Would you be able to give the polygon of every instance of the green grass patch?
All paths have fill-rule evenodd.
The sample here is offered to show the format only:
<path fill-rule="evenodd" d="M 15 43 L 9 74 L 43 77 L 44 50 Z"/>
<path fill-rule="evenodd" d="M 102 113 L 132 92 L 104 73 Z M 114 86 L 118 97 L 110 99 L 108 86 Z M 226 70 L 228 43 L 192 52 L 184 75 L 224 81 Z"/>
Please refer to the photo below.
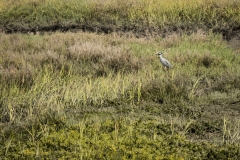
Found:
<path fill-rule="evenodd" d="M 116 0 L 100 1 L 93 0 L 89 1 L 79 0 L 62 1 L 50 0 L 41 1 L 21 0 L 17 2 L 5 0 L 1 2 L 0 13 L 0 29 L 7 32 L 14 32 L 18 31 L 27 32 L 33 32 L 45 30 L 59 30 L 79 29 L 104 32 L 106 33 L 116 31 L 134 31 L 135 33 L 148 34 L 144 31 L 150 31 L 150 34 L 157 32 L 163 33 L 167 31 L 187 29 L 195 30 L 195 28 L 211 29 L 219 31 L 227 31 L 239 27 L 240 7 L 239 1 L 231 1 L 223 0 L 219 1 L 215 0 L 211 1 L 203 0 L 183 0 L 177 1 L 173 0 L 163 1 L 153 0 L 149 1 L 143 0 L 120 1 Z"/>
<path fill-rule="evenodd" d="M 1 123 L 0 146 L 0 157 L 12 159 L 20 158 L 46 158 L 57 159 L 61 158 L 94 159 L 145 159 L 237 159 L 240 153 L 239 146 L 240 139 L 239 134 L 239 114 L 240 84 L 239 72 L 240 56 L 229 47 L 220 35 L 199 30 L 191 35 L 171 34 L 164 38 L 159 36 L 146 38 L 137 38 L 132 34 L 119 35 L 115 32 L 107 35 L 102 34 L 78 32 L 74 33 L 55 33 L 42 35 L 10 34 L 0 33 L 1 50 L 0 61 L 0 119 Z M 173 69 L 165 71 L 162 66 L 156 54 L 157 51 L 163 51 L 163 55 L 173 64 Z"/>

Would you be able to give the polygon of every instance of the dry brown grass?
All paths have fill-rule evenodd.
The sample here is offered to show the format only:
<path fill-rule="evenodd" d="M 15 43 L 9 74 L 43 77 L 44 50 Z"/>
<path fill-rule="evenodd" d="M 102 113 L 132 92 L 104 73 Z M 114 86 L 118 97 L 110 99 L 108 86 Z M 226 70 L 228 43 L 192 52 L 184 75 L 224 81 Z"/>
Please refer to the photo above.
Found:
<path fill-rule="evenodd" d="M 140 60 L 135 57 L 131 56 L 133 55 L 129 49 L 125 49 L 121 46 L 113 46 L 109 45 L 105 46 L 102 44 L 92 43 L 87 42 L 80 44 L 78 43 L 73 45 L 69 47 L 71 57 L 75 57 L 75 59 L 81 63 L 81 61 L 87 62 L 88 63 L 92 63 L 92 64 L 96 70 L 96 74 L 99 75 L 105 75 L 111 71 L 117 72 L 122 71 L 127 72 L 136 71 L 140 68 L 142 64 Z"/>
<path fill-rule="evenodd" d="M 110 41 L 106 40 L 111 36 L 102 36 L 102 39 L 93 34 L 91 36 L 81 33 L 76 34 L 70 33 L 68 37 L 63 34 L 54 34 L 53 36 L 47 35 L 43 37 L 35 35 L 30 38 L 28 36 L 17 34 L 9 35 L 1 34 L 0 40 L 2 44 L 1 51 L 2 49 L 1 60 L 1 79 L 7 81 L 16 79 L 16 81 L 23 81 L 32 79 L 39 71 L 38 70 L 47 66 L 54 72 L 60 72 L 63 70 L 68 71 L 73 65 L 78 64 L 76 69 L 74 68 L 73 74 L 77 74 L 86 73 L 84 74 L 92 73 L 98 76 L 106 75 L 113 71 L 114 72 L 134 72 L 140 69 L 143 64 L 141 59 L 136 58 L 130 50 L 122 45 L 119 45 L 120 42 L 119 37 Z"/>

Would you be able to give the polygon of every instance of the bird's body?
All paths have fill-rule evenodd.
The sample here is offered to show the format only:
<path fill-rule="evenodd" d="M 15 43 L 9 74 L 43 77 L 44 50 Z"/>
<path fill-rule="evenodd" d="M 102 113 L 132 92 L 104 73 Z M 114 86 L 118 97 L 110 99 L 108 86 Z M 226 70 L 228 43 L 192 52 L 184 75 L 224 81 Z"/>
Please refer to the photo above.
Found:
<path fill-rule="evenodd" d="M 171 68 L 173 68 L 170 62 L 166 59 L 162 57 L 162 53 L 160 52 L 158 52 L 157 55 L 159 55 L 160 59 L 160 61 L 164 67 Z"/>

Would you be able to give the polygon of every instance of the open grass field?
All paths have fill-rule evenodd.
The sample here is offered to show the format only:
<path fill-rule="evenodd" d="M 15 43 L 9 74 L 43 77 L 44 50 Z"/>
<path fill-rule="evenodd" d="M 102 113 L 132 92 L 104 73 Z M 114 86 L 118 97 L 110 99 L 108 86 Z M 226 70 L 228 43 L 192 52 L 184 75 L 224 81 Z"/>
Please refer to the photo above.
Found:
<path fill-rule="evenodd" d="M 2 0 L 0 6 L 0 81 L 0 159 L 234 159 L 240 158 L 240 54 L 238 45 L 233 48 L 225 39 L 227 34 L 238 33 L 240 1 L 207 1 L 203 0 L 187 1 L 159 1 L 155 0 L 147 1 L 94 1 L 63 1 L 59 2 L 52 0 L 33 1 L 28 0 L 10 1 Z M 174 68 L 169 70 L 164 70 L 156 53 L 161 50 L 164 56 L 171 62 Z M 239 40 L 235 36 L 237 45 Z"/>

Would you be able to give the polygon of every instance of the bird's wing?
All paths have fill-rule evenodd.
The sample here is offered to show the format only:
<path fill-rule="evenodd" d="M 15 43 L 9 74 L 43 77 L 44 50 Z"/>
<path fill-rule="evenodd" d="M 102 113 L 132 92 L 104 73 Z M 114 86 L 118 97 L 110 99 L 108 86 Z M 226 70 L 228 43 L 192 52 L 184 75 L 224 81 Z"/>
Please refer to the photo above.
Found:
<path fill-rule="evenodd" d="M 166 66 L 171 67 L 172 67 L 171 63 L 166 59 L 164 57 L 164 62 Z"/>

